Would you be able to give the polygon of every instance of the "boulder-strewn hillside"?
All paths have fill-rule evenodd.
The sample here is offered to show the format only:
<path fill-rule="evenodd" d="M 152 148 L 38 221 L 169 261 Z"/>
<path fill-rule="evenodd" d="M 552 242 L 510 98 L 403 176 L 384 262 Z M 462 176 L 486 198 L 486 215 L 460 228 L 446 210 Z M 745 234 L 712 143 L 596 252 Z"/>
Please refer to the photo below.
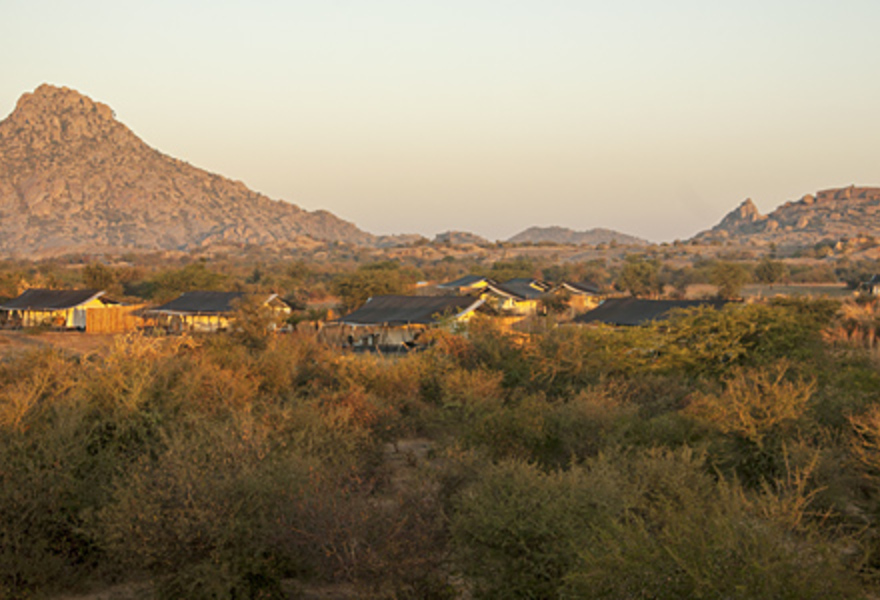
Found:
<path fill-rule="evenodd" d="M 201 170 L 149 147 L 124 125 L 116 120 L 112 109 L 69 89 L 43 85 L 33 92 L 22 96 L 12 114 L 0 123 L 0 255 L 26 255 L 127 248 L 160 249 L 191 249 L 216 243 L 255 244 L 294 242 L 302 236 L 315 239 L 365 244 L 381 243 L 379 239 L 325 211 L 309 212 L 287 202 L 273 200 L 247 188 L 244 184 Z"/>
<path fill-rule="evenodd" d="M 509 238 L 508 242 L 519 243 L 539 243 L 543 242 L 563 244 L 590 245 L 613 242 L 625 245 L 647 245 L 649 242 L 641 238 L 611 230 L 602 228 L 595 228 L 584 231 L 575 231 L 571 229 L 560 227 L 531 227 Z"/>
<path fill-rule="evenodd" d="M 729 240 L 740 243 L 755 241 L 777 244 L 781 246 L 804 247 L 813 245 L 826 240 L 852 239 L 864 236 L 880 236 L 880 188 L 850 186 L 843 188 L 824 190 L 812 195 L 807 195 L 797 201 L 786 202 L 767 215 L 762 215 L 750 199 L 745 200 L 741 205 L 724 217 L 721 222 L 710 230 L 699 234 L 694 238 L 702 241 Z"/>

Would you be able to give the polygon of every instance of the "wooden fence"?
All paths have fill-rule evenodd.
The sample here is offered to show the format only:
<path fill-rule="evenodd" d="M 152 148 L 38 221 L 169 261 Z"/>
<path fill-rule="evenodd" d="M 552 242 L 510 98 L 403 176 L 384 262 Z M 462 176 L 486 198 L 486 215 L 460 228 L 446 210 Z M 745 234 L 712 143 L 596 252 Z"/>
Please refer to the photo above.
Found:
<path fill-rule="evenodd" d="M 110 306 L 99 308 L 88 308 L 86 316 L 86 333 L 128 333 L 148 326 L 153 322 L 135 313 L 147 305 Z"/>

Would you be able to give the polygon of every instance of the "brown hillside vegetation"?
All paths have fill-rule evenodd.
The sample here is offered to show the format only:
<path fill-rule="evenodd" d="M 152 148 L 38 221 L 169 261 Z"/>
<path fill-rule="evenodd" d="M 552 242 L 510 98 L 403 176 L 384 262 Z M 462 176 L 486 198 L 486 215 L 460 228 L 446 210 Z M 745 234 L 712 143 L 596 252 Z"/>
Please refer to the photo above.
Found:
<path fill-rule="evenodd" d="M 514 338 L 487 318 L 471 321 L 467 337 L 438 333 L 431 349 L 395 359 L 338 352 L 304 335 L 265 336 L 259 344 L 238 332 L 202 338 L 121 336 L 106 356 L 79 357 L 41 348 L 0 361 L 0 597 L 69 597 L 100 589 L 134 597 L 143 589 L 160 598 L 349 598 L 859 598 L 876 596 L 878 521 L 880 513 L 877 338 L 871 309 L 852 310 L 830 300 L 788 299 L 682 312 L 660 325 L 624 328 L 566 326 Z"/>

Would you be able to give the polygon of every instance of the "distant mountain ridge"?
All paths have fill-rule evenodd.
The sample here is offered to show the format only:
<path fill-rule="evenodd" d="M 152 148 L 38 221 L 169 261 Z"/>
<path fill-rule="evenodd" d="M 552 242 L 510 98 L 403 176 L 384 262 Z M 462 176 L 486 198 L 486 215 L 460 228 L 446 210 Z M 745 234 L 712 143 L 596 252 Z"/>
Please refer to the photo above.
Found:
<path fill-rule="evenodd" d="M 132 248 L 189 250 L 216 244 L 250 244 L 295 243 L 304 240 L 342 241 L 354 244 L 380 245 L 384 241 L 325 211 L 308 212 L 290 203 L 271 199 L 247 188 L 244 184 L 211 173 L 165 155 L 147 145 L 115 118 L 112 109 L 67 88 L 42 85 L 32 93 L 23 94 L 11 115 L 0 123 L 0 254 L 25 256 L 50 253 Z"/>
<path fill-rule="evenodd" d="M 459 245 L 485 245 L 490 243 L 488 240 L 474 233 L 461 231 L 447 231 L 436 235 L 433 241 L 438 244 Z"/>
<path fill-rule="evenodd" d="M 550 243 L 584 245 L 593 245 L 612 242 L 624 245 L 649 245 L 648 241 L 638 237 L 603 228 L 595 228 L 584 231 L 577 231 L 567 228 L 556 226 L 549 227 L 531 227 L 511 237 L 506 241 L 514 243 Z"/>
<path fill-rule="evenodd" d="M 800 200 L 786 202 L 765 216 L 761 214 L 751 199 L 746 199 L 711 229 L 697 234 L 693 239 L 700 241 L 719 241 L 728 240 L 743 243 L 754 241 L 794 247 L 808 247 L 827 240 L 852 239 L 865 236 L 880 237 L 880 187 L 859 187 L 853 186 L 829 189 L 803 196 Z"/>

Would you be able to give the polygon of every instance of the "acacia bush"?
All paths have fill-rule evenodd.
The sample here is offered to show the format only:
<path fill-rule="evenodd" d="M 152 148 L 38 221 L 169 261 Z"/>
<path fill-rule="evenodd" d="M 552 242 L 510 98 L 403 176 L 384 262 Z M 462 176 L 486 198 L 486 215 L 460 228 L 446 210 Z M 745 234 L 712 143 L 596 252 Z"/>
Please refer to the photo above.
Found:
<path fill-rule="evenodd" d="M 470 580 L 474 598 L 643 598 L 758 598 L 790 598 L 861 597 L 858 577 L 848 568 L 841 551 L 851 540 L 821 533 L 802 516 L 809 501 L 801 488 L 790 498 L 769 488 L 751 497 L 734 482 L 719 481 L 706 472 L 704 458 L 686 449 L 678 452 L 616 453 L 599 456 L 569 470 L 548 473 L 524 462 L 502 462 L 462 492 L 451 529 L 460 567 Z M 804 560 L 811 565 L 808 573 L 804 572 Z"/>
<path fill-rule="evenodd" d="M 723 310 L 686 310 L 661 323 L 635 329 L 556 327 L 527 334 L 506 332 L 487 319 L 475 319 L 465 335 L 433 331 L 431 348 L 409 356 L 390 358 L 339 352 L 307 334 L 261 334 L 257 344 L 237 336 L 122 337 L 106 355 L 77 356 L 42 350 L 0 360 L 0 597 L 27 598 L 105 585 L 125 577 L 145 577 L 157 598 L 282 598 L 316 585 L 345 584 L 357 598 L 634 598 L 865 597 L 874 594 L 880 501 L 880 423 L 877 394 L 880 372 L 872 343 L 833 334 L 849 318 L 834 301 L 797 300 L 730 305 Z"/>

